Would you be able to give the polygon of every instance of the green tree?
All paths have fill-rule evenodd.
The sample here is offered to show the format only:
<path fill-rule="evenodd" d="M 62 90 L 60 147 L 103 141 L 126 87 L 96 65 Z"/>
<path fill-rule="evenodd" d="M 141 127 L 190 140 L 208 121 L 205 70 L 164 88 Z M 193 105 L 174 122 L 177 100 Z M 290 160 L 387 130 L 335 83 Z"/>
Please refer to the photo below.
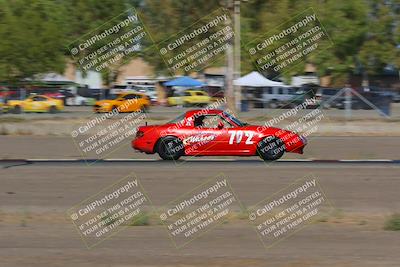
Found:
<path fill-rule="evenodd" d="M 66 41 L 66 27 L 65 22 L 66 18 L 63 5 L 59 5 L 57 2 L 49 0 L 39 0 L 35 1 L 23 0 L 6 1 L 0 0 L 0 35 L 0 79 L 6 82 L 13 84 L 27 78 L 32 78 L 36 74 L 53 71 L 62 72 L 65 66 L 65 52 L 64 45 Z"/>
<path fill-rule="evenodd" d="M 381 0 L 371 1 L 370 13 L 368 23 L 368 30 L 364 41 L 359 52 L 359 58 L 365 72 L 372 75 L 381 73 L 384 68 L 389 64 L 399 67 L 398 62 L 399 58 L 398 57 L 396 37 L 396 18 L 398 15 L 393 8 L 393 3 Z"/>
<path fill-rule="evenodd" d="M 368 28 L 368 17 L 369 7 L 366 1 L 361 0 L 347 1 L 337 1 L 329 0 L 315 5 L 315 9 L 320 18 L 321 22 L 324 26 L 332 41 L 333 45 L 322 53 L 317 54 L 312 61 L 317 67 L 319 75 L 331 74 L 337 85 L 341 85 L 347 82 L 348 75 L 354 71 L 358 63 L 357 56 L 365 38 Z"/>
<path fill-rule="evenodd" d="M 142 6 L 142 15 L 143 21 L 150 33 L 155 44 L 157 44 L 181 32 L 192 25 L 223 6 L 223 0 L 222 4 L 216 1 L 206 1 L 202 0 L 198 1 L 174 0 L 146 0 Z M 147 50 L 143 57 L 153 66 L 158 73 L 167 74 L 168 67 L 161 57 L 156 45 L 147 42 L 147 47 L 152 46 L 152 49 Z M 205 18 L 203 21 L 207 21 Z"/>
<path fill-rule="evenodd" d="M 95 32 L 100 26 L 103 30 L 105 24 L 124 12 L 128 10 L 130 6 L 126 0 L 105 0 L 101 1 L 93 0 L 73 0 L 68 3 L 67 12 L 71 15 L 68 19 L 67 23 L 70 27 L 69 37 L 70 43 L 76 41 L 77 39 L 84 40 L 86 35 L 90 35 L 91 32 Z M 108 66 L 101 70 L 101 73 L 104 84 L 110 87 L 117 77 L 118 69 L 129 61 L 127 57 L 121 60 L 112 65 Z M 82 71 L 83 75 L 85 75 L 87 71 L 81 68 L 80 66 L 68 51 L 69 58 L 72 59 L 76 67 Z M 96 43 L 95 47 L 99 48 L 107 44 L 106 39 L 104 42 L 100 41 Z"/>

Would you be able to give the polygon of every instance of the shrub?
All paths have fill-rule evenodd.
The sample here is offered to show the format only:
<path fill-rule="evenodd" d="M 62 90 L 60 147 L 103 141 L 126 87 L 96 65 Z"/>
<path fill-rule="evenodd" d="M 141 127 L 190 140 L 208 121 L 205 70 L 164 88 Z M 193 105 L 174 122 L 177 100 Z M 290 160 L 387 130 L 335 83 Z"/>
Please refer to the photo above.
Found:
<path fill-rule="evenodd" d="M 400 214 L 393 214 L 392 216 L 388 218 L 385 222 L 384 229 L 386 230 L 395 231 L 399 231 L 400 229 Z"/>

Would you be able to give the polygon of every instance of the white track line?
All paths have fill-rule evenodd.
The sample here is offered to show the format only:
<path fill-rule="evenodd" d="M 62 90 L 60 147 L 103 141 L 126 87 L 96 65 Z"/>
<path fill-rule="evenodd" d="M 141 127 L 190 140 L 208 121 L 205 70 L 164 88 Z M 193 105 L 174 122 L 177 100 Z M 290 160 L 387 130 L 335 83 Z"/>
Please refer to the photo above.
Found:
<path fill-rule="evenodd" d="M 84 159 L 68 159 L 70 158 L 62 159 L 42 159 L 44 158 L 40 159 L 41 158 L 37 159 L 36 158 L 34 159 L 22 159 L 20 160 L 33 161 L 39 162 L 56 161 L 67 161 L 71 162 L 80 161 L 84 161 Z"/>
<path fill-rule="evenodd" d="M 118 158 L 114 159 L 100 159 L 98 160 L 105 161 L 127 161 L 131 162 L 140 161 L 145 161 L 143 162 L 150 161 L 148 162 L 159 161 L 156 159 L 125 159 Z"/>
<path fill-rule="evenodd" d="M 282 159 L 277 161 L 284 162 L 311 162 L 315 160 L 316 159 Z"/>
<path fill-rule="evenodd" d="M 215 158 L 217 159 L 187 159 L 183 161 L 190 161 L 194 162 L 199 161 L 233 161 L 231 162 L 236 161 L 238 161 L 238 159 L 221 159 Z"/>
<path fill-rule="evenodd" d="M 343 159 L 341 160 L 337 160 L 340 162 L 391 162 L 394 160 L 386 159 L 365 159 L 353 160 L 349 160 Z"/>

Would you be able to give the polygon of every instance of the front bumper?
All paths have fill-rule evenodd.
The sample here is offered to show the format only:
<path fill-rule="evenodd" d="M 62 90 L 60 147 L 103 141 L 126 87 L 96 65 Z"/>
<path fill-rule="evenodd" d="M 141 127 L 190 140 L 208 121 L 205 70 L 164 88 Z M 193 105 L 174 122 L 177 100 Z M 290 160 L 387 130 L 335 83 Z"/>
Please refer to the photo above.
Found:
<path fill-rule="evenodd" d="M 300 146 L 296 149 L 297 151 L 297 153 L 302 154 L 304 153 L 304 149 L 308 142 L 308 139 L 307 141 L 306 137 L 299 135 L 299 139 L 300 137 L 301 144 L 299 144 Z"/>
<path fill-rule="evenodd" d="M 306 144 L 307 146 L 308 141 L 306 137 L 299 135 L 300 139 L 305 147 Z"/>
<path fill-rule="evenodd" d="M 94 105 L 93 107 L 93 111 L 97 113 L 108 112 L 110 111 L 110 108 L 107 106 Z"/>
<path fill-rule="evenodd" d="M 288 152 L 302 154 L 304 153 L 304 149 L 308 142 L 306 138 L 304 136 L 298 135 L 297 136 L 286 143 L 287 149 L 286 151 Z"/>

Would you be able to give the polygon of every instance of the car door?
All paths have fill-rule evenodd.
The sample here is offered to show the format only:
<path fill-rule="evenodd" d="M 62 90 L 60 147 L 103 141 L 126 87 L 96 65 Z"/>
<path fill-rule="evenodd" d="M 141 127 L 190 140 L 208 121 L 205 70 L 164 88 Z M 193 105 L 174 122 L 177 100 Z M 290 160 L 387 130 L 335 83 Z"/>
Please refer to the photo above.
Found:
<path fill-rule="evenodd" d="M 203 92 L 199 92 L 201 91 L 197 92 L 196 93 L 196 103 L 208 103 L 209 101 L 209 97 L 207 93 Z"/>
<path fill-rule="evenodd" d="M 33 100 L 28 102 L 29 107 L 25 109 L 27 110 L 32 111 L 43 111 L 45 109 L 44 105 L 44 101 L 48 100 L 44 97 L 39 96 L 35 96 L 31 98 Z"/>
<path fill-rule="evenodd" d="M 178 105 L 182 105 L 184 100 L 184 96 L 182 95 L 185 93 L 179 92 L 174 92 L 174 94 L 172 96 L 168 97 L 168 104 L 172 106 Z"/>
<path fill-rule="evenodd" d="M 21 102 L 21 105 L 24 111 L 32 111 L 33 101 L 33 97 L 30 97 L 26 99 Z"/>
<path fill-rule="evenodd" d="M 185 151 L 193 155 L 229 155 L 232 151 L 233 147 L 228 146 L 229 136 L 228 131 L 232 126 L 218 114 L 213 114 L 211 115 L 201 115 L 204 116 L 202 125 L 195 125 L 193 129 L 190 133 L 190 135 L 186 136 L 184 141 L 185 145 Z M 219 127 L 219 125 L 223 125 L 223 127 Z"/>
<path fill-rule="evenodd" d="M 251 152 L 254 151 L 254 147 L 258 141 L 257 140 L 258 138 L 256 133 L 252 130 L 245 127 L 234 127 L 228 130 L 228 132 L 229 138 L 228 145 L 234 153 L 234 155 L 246 155 Z"/>
<path fill-rule="evenodd" d="M 122 112 L 133 112 L 138 110 L 138 95 L 136 94 L 128 94 L 123 97 L 123 99 L 124 99 L 119 107 L 121 113 Z"/>
<path fill-rule="evenodd" d="M 183 94 L 183 95 L 180 100 L 182 102 L 179 104 L 190 104 L 195 103 L 196 99 L 196 98 L 195 94 L 191 91 L 185 91 Z"/>

